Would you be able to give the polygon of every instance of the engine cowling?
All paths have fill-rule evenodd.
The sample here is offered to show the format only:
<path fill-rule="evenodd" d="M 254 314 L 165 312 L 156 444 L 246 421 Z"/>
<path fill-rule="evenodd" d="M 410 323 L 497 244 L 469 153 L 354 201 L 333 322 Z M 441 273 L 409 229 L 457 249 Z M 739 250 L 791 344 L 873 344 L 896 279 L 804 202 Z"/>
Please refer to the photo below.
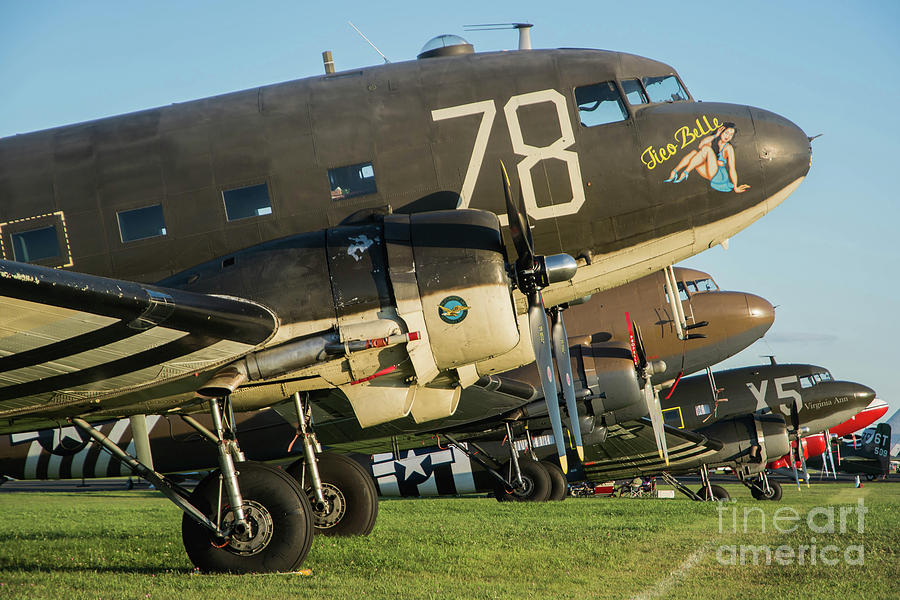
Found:
<path fill-rule="evenodd" d="M 279 240 L 203 266 L 181 276 L 184 288 L 228 294 L 259 300 L 274 310 L 282 323 L 278 335 L 268 347 L 223 369 L 201 390 L 205 395 L 231 394 L 236 406 L 265 403 L 266 390 L 235 392 L 245 381 L 274 379 L 288 373 L 318 377 L 319 387 L 337 386 L 347 395 L 362 426 L 374 425 L 411 414 L 419 422 L 448 416 L 455 411 L 461 389 L 479 378 L 475 364 L 509 352 L 521 341 L 498 218 L 493 213 L 477 210 L 454 210 L 402 215 L 372 215 L 319 232 Z M 178 287 L 178 275 L 168 284 Z"/>
<path fill-rule="evenodd" d="M 785 419 L 776 414 L 757 415 L 753 414 L 719 421 L 697 432 L 721 442 L 725 445 L 709 463 L 714 464 L 722 464 L 742 471 L 746 474 L 756 473 L 764 469 L 768 462 L 787 453 L 790 446 Z"/>

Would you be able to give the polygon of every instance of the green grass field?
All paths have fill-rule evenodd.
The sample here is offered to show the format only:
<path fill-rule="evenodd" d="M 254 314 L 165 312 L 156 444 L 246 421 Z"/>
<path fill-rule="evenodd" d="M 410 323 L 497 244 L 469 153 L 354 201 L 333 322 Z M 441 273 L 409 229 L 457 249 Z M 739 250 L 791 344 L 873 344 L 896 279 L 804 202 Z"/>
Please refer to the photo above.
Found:
<path fill-rule="evenodd" d="M 313 575 L 216 576 L 194 574 L 180 541 L 181 512 L 155 492 L 0 493 L 0 598 L 265 598 L 656 598 L 900 598 L 900 483 L 872 483 L 859 490 L 848 484 L 821 484 L 800 492 L 786 484 L 783 502 L 756 502 L 740 484 L 727 487 L 738 502 L 722 506 L 686 500 L 571 498 L 562 503 L 514 504 L 479 498 L 382 501 L 378 523 L 370 537 L 354 539 L 317 538 L 304 565 Z M 847 532 L 839 532 L 841 507 L 855 507 L 861 497 L 865 505 L 864 532 L 859 534 L 856 512 L 846 514 Z M 749 550 L 741 563 L 740 545 L 781 547 L 781 565 L 757 547 L 757 563 Z M 826 527 L 833 509 L 836 533 L 817 533 L 807 525 L 811 514 L 815 528 Z M 817 545 L 817 564 L 810 564 L 810 548 L 799 565 L 800 546 Z M 792 534 L 774 531 L 773 515 L 778 508 L 782 530 L 798 525 Z M 838 564 L 822 564 L 821 551 L 831 545 L 824 555 Z M 744 509 L 751 511 L 744 534 Z"/>

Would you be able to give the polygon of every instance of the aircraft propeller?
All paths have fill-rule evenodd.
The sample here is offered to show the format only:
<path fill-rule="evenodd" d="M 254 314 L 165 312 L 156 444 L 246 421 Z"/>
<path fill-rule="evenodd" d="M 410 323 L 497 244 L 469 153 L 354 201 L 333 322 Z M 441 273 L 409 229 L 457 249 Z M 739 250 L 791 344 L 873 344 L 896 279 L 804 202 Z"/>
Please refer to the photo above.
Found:
<path fill-rule="evenodd" d="M 645 406 L 651 420 L 659 456 L 669 465 L 669 458 L 662 413 L 658 392 L 653 386 L 651 378 L 653 374 L 665 371 L 665 363 L 661 361 L 648 361 L 639 326 L 631 321 L 630 315 L 627 311 L 625 314 L 635 368 L 640 376 L 644 381 L 643 391 Z"/>
<path fill-rule="evenodd" d="M 551 322 L 551 333 L 553 344 L 553 351 L 559 374 L 570 422 L 570 426 L 574 439 L 579 460 L 584 461 L 583 443 L 578 406 L 576 402 L 571 365 L 569 356 L 568 339 L 564 321 L 562 316 L 563 308 L 553 306 L 550 310 Z"/>
<path fill-rule="evenodd" d="M 833 478 L 836 479 L 837 475 L 834 457 L 832 447 L 832 443 L 830 431 L 827 428 L 824 433 L 824 437 L 826 442 L 827 456 L 830 466 Z M 823 458 L 823 463 L 825 462 Z"/>
<path fill-rule="evenodd" d="M 517 255 L 514 265 L 517 288 L 528 298 L 528 315 L 533 347 L 544 396 L 561 466 L 564 473 L 569 473 L 559 405 L 558 391 L 553 376 L 553 349 L 551 345 L 551 332 L 548 326 L 547 313 L 540 291 L 550 284 L 571 279 L 577 270 L 577 263 L 569 254 L 560 254 L 544 256 L 535 254 L 532 236 L 527 213 L 518 207 L 522 205 L 520 188 L 518 205 L 513 201 L 507 172 L 501 160 L 500 165 L 505 197 L 509 229 Z M 563 374 L 564 391 L 570 412 L 572 431 L 578 445 L 579 457 L 583 456 L 580 427 L 574 395 L 574 390 L 562 316 L 558 315 L 554 321 L 559 323 L 557 338 L 557 365 Z"/>
<path fill-rule="evenodd" d="M 805 454 L 802 447 L 801 435 L 799 420 L 799 410 L 796 399 L 791 404 L 790 412 L 791 426 L 792 428 L 790 432 L 791 436 L 796 443 L 797 452 L 799 456 L 804 481 L 806 482 L 807 487 L 809 487 L 809 481 L 805 458 Z M 794 446 L 792 442 L 790 449 L 790 458 L 795 481 L 799 491 L 801 487 L 794 454 Z"/>

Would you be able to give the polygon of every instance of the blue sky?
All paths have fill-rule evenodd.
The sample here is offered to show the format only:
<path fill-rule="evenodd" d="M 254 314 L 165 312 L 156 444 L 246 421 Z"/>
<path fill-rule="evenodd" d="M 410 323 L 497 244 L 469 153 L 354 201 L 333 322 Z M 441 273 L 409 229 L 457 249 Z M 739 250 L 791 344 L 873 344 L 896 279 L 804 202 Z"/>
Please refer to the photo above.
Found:
<path fill-rule="evenodd" d="M 900 373 L 894 371 L 900 357 L 900 315 L 897 184 L 900 131 L 900 3 L 894 0 L 854 2 L 818 1 L 731 3 L 657 2 L 626 3 L 470 2 L 344 2 L 327 8 L 299 2 L 158 1 L 141 3 L 84 0 L 77 2 L 5 2 L 0 5 L 0 137 L 318 74 L 322 71 L 321 51 L 332 49 L 338 70 L 381 63 L 381 59 L 346 23 L 350 19 L 393 61 L 413 59 L 427 39 L 442 32 L 463 35 L 481 51 L 515 48 L 514 31 L 464 32 L 464 24 L 526 20 L 535 24 L 532 35 L 534 47 L 592 47 L 626 51 L 661 60 L 675 67 L 696 99 L 755 105 L 789 117 L 810 135 L 825 133 L 813 143 L 813 165 L 807 180 L 780 208 L 731 240 L 729 251 L 717 247 L 683 263 L 712 273 L 723 288 L 753 291 L 777 305 L 775 325 L 765 339 L 726 363 L 727 367 L 760 362 L 759 355 L 774 353 L 780 362 L 810 362 L 830 368 L 836 377 L 867 383 L 896 411 L 900 406 Z"/>

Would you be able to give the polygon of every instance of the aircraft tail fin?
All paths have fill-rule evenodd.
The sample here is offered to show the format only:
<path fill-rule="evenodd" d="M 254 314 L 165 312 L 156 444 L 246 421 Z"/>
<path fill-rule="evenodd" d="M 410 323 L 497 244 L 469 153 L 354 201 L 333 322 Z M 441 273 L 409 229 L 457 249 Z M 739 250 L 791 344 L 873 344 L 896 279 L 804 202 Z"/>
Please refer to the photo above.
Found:
<path fill-rule="evenodd" d="M 891 426 L 886 423 L 881 423 L 876 427 L 875 432 L 863 448 L 865 454 L 872 456 L 881 464 L 883 473 L 889 473 L 891 432 Z"/>

